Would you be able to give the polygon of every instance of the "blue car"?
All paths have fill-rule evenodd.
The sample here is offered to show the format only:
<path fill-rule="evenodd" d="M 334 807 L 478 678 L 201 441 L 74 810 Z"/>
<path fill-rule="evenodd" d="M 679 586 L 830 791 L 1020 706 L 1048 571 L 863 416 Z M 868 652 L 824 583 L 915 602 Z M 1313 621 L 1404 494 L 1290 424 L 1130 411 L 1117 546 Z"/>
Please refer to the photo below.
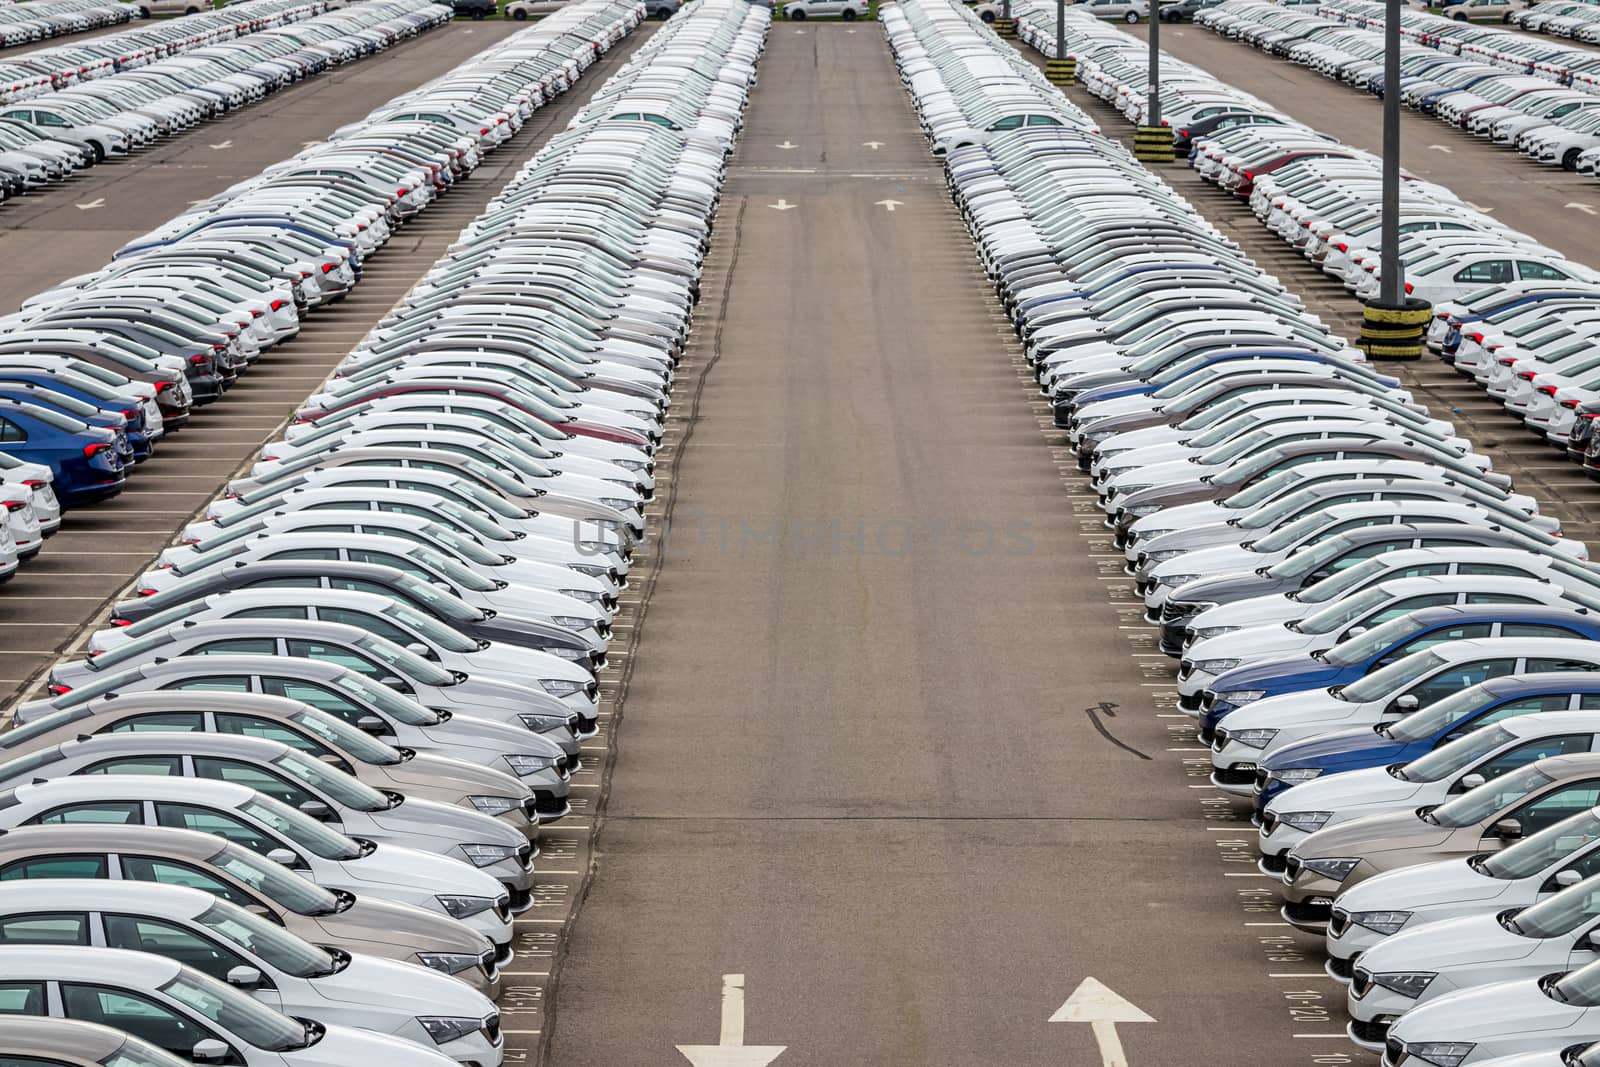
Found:
<path fill-rule="evenodd" d="M 1321 653 L 1276 658 L 1230 670 L 1218 676 L 1201 696 L 1200 736 L 1209 745 L 1220 722 L 1242 702 L 1228 695 L 1250 694 L 1250 701 L 1283 694 L 1346 685 L 1413 652 L 1448 641 L 1495 636 L 1581 638 L 1600 641 L 1600 612 L 1592 613 L 1575 602 L 1571 608 L 1506 604 L 1454 605 L 1421 609 L 1388 621 Z"/>
<path fill-rule="evenodd" d="M 125 484 L 125 468 L 119 452 L 119 431 L 90 425 L 85 421 L 41 405 L 10 399 L 0 399 L 0 449 L 18 458 L 50 466 L 54 474 L 54 490 L 63 508 L 85 505 L 117 494 Z"/>
<path fill-rule="evenodd" d="M 1290 744 L 1266 757 L 1258 767 L 1255 811 L 1259 819 L 1268 802 L 1296 783 L 1341 772 L 1408 763 L 1461 736 L 1507 718 L 1532 713 L 1573 710 L 1600 710 L 1600 674 L 1574 671 L 1503 676 L 1469 687 L 1385 726 L 1343 730 Z"/>
<path fill-rule="evenodd" d="M 64 394 L 97 408 L 109 415 L 121 415 L 134 462 L 142 462 L 154 453 L 155 445 L 144 406 L 136 398 L 86 376 L 71 371 L 19 365 L 9 367 L 0 362 L 0 390 L 11 392 L 37 387 L 58 394 Z"/>
<path fill-rule="evenodd" d="M 110 430 L 116 433 L 117 454 L 125 466 L 134 462 L 134 452 L 127 431 L 127 419 L 120 411 L 108 412 L 93 404 L 44 387 L 29 385 L 16 385 L 0 381 L 0 401 L 16 401 L 41 406 L 78 419 L 93 427 Z"/>

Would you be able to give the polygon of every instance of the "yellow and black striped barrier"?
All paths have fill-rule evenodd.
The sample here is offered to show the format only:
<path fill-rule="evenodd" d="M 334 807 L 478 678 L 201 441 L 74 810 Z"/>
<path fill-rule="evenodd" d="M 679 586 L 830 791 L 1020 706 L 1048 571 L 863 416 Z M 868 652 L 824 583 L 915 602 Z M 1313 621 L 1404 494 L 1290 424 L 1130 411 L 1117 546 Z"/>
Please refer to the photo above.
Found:
<path fill-rule="evenodd" d="M 1006 18 L 996 18 L 993 24 L 994 31 L 1003 39 L 1016 39 L 1017 35 L 1014 19 Z"/>
<path fill-rule="evenodd" d="M 1047 59 L 1045 73 L 1048 81 L 1054 85 L 1061 86 L 1069 86 L 1075 82 L 1076 74 L 1076 57 L 1068 57 L 1060 59 Z"/>
<path fill-rule="evenodd" d="M 1137 160 L 1147 163 L 1170 163 L 1174 161 L 1174 148 L 1172 132 L 1168 126 L 1140 126 L 1136 128 L 1134 153 Z"/>
<path fill-rule="evenodd" d="M 1432 305 L 1427 301 L 1409 298 L 1400 306 L 1375 301 L 1364 305 L 1361 332 L 1356 344 L 1371 360 L 1396 361 L 1417 360 L 1421 358 L 1425 334 L 1432 317 Z"/>

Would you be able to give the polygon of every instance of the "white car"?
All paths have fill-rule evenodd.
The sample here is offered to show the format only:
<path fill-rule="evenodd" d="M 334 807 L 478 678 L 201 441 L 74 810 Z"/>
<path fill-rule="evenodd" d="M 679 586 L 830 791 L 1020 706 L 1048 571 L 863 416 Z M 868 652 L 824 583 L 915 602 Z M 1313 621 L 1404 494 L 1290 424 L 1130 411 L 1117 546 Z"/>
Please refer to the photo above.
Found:
<path fill-rule="evenodd" d="M 1600 964 L 1592 964 L 1559 976 L 1551 975 L 1492 984 L 1447 994 L 1400 1017 L 1388 1030 L 1382 1067 L 1399 1067 L 1400 1063 L 1447 1064 L 1451 1067 L 1476 1067 L 1500 1057 L 1584 1045 L 1600 1039 Z"/>
<path fill-rule="evenodd" d="M 1337 690 L 1314 690 L 1269 697 L 1241 707 L 1226 716 L 1217 731 L 1211 755 L 1214 772 L 1238 768 L 1243 764 L 1258 765 L 1265 756 L 1297 740 L 1344 729 L 1390 723 L 1466 687 L 1504 675 L 1546 670 L 1600 670 L 1600 642 L 1538 638 L 1490 638 L 1448 642 L 1412 654 Z M 1254 785 L 1234 784 L 1213 774 L 1213 784 L 1237 795 L 1250 795 Z"/>
<path fill-rule="evenodd" d="M 457 1061 L 406 1040 L 338 1025 L 312 1028 L 270 1008 L 241 991 L 172 960 L 144 952 L 81 946 L 4 946 L 0 948 L 0 972 L 6 976 L 8 1013 L 89 1020 L 123 1030 L 193 1062 L 233 1063 L 248 1067 L 350 1067 L 354 1064 L 382 1064 L 386 1067 L 449 1067 Z"/>
<path fill-rule="evenodd" d="M 0 940 L 6 945 L 83 945 L 146 952 L 184 963 L 290 1017 L 395 1036 L 465 1063 L 499 1067 L 505 1047 L 494 1002 L 450 976 L 412 964 L 318 947 L 269 921 L 202 890 L 167 884 L 121 881 L 110 884 L 91 879 L 42 879 L 10 882 L 0 887 Z"/>
<path fill-rule="evenodd" d="M 498 880 L 456 860 L 408 849 L 358 842 L 244 785 L 184 778 L 135 775 L 92 775 L 33 782 L 0 794 L 15 802 L 0 810 L 0 824 L 7 828 L 30 824 L 47 825 L 89 821 L 108 824 L 169 825 L 214 833 L 256 851 L 327 888 L 418 906 L 459 919 L 503 946 L 511 940 L 510 896 Z"/>

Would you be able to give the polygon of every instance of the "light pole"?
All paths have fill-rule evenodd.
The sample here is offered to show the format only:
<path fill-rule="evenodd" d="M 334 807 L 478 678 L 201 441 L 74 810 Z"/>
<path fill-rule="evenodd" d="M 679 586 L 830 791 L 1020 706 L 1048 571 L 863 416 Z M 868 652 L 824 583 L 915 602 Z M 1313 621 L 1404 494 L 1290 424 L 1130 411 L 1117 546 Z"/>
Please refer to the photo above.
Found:
<path fill-rule="evenodd" d="M 1145 121 L 1135 131 L 1135 158 L 1146 163 L 1171 163 L 1175 157 L 1171 132 L 1160 120 L 1160 46 L 1159 42 L 1160 0 L 1147 0 L 1148 14 L 1148 51 L 1147 100 Z"/>
<path fill-rule="evenodd" d="M 1365 303 L 1359 346 L 1374 360 L 1420 360 L 1425 332 L 1433 311 L 1429 302 L 1411 297 L 1405 290 L 1404 268 L 1399 255 L 1401 129 L 1401 0 L 1386 0 L 1385 27 L 1384 101 L 1382 147 L 1380 251 L 1380 290 L 1378 299 Z"/>
<path fill-rule="evenodd" d="M 1054 40 L 1055 44 L 1053 54 L 1046 59 L 1046 79 L 1058 87 L 1070 86 L 1075 80 L 1076 63 L 1074 58 L 1067 55 L 1066 48 L 1065 20 L 1066 0 L 1056 0 L 1056 20 Z"/>
<path fill-rule="evenodd" d="M 1001 16 L 995 20 L 994 30 L 1002 39 L 1016 39 L 1015 21 L 1012 16 L 1011 0 L 1002 0 Z"/>

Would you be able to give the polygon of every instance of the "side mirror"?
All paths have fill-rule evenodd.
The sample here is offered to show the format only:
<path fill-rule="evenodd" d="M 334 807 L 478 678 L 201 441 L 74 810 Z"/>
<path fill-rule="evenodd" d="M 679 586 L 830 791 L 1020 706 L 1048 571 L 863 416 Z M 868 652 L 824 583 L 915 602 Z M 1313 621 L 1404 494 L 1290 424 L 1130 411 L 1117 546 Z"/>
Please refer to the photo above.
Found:
<path fill-rule="evenodd" d="M 424 658 L 432 658 L 433 654 L 432 650 L 426 645 L 420 642 L 413 642 L 406 645 L 406 649 L 414 654 Z"/>
<path fill-rule="evenodd" d="M 1491 832 L 1496 836 L 1508 840 L 1522 838 L 1523 830 L 1520 820 L 1513 818 L 1501 819 L 1493 825 Z"/>
<path fill-rule="evenodd" d="M 1558 871 L 1555 877 L 1555 883 L 1559 886 L 1565 888 L 1576 884 L 1582 880 L 1582 876 L 1578 871 L 1570 869 Z M 1591 939 L 1600 930 L 1590 932 Z"/>
<path fill-rule="evenodd" d="M 318 756 L 319 761 L 331 766 L 340 767 L 344 766 L 345 761 L 335 753 L 325 752 Z"/>
<path fill-rule="evenodd" d="M 1362 625 L 1352 626 L 1347 632 L 1346 630 L 1345 639 L 1356 637 L 1368 632 L 1369 627 Z"/>
<path fill-rule="evenodd" d="M 230 1051 L 228 1046 L 223 1042 L 215 1039 L 206 1039 L 196 1043 L 191 1052 L 191 1059 L 198 1064 L 217 1064 L 225 1062 L 229 1057 Z"/>
<path fill-rule="evenodd" d="M 241 965 L 232 968 L 228 971 L 226 977 L 228 984 L 246 990 L 251 990 L 260 986 L 263 981 L 263 975 L 256 967 Z"/>
<path fill-rule="evenodd" d="M 330 821 L 334 816 L 333 810 L 327 803 L 316 800 L 308 800 L 299 805 L 298 810 L 311 817 L 320 821 Z"/>
<path fill-rule="evenodd" d="M 293 868 L 301 866 L 300 857 L 294 852 L 286 848 L 273 848 L 266 854 L 266 858 L 285 867 Z"/>
<path fill-rule="evenodd" d="M 1414 694 L 1404 694 L 1394 700 L 1394 708 L 1404 714 L 1408 714 L 1417 710 L 1420 705 L 1419 699 Z"/>
<path fill-rule="evenodd" d="M 1581 941 L 1578 947 L 1593 951 L 1600 950 L 1600 928 L 1596 928 L 1590 930 Z"/>
<path fill-rule="evenodd" d="M 387 726 L 383 719 L 375 715 L 363 715 L 357 721 L 356 726 L 363 731 L 375 735 L 381 735 L 387 731 Z"/>
<path fill-rule="evenodd" d="M 1486 783 L 1486 779 L 1482 774 L 1476 773 L 1471 773 L 1463 777 L 1460 781 L 1459 786 L 1464 791 L 1472 790 Z"/>

